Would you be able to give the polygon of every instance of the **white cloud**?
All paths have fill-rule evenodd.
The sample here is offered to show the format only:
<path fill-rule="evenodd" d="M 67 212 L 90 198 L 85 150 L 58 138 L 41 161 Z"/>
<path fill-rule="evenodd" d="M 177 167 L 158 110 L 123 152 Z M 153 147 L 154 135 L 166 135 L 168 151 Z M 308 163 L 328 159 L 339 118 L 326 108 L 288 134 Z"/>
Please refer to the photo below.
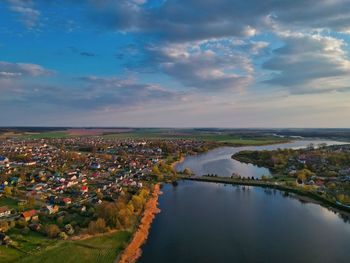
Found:
<path fill-rule="evenodd" d="M 34 4 L 33 1 L 29 0 L 7 0 L 9 7 L 10 10 L 20 15 L 21 19 L 21 20 L 26 27 L 31 28 L 35 27 L 38 21 L 40 15 L 40 11 L 34 8 Z"/>
<path fill-rule="evenodd" d="M 162 47 L 155 46 L 149 49 L 149 55 L 161 71 L 173 77 L 185 86 L 209 91 L 232 90 L 238 91 L 248 86 L 253 81 L 253 68 L 250 59 L 240 54 L 227 50 L 218 43 L 208 45 L 208 43 L 169 44 Z"/>
<path fill-rule="evenodd" d="M 36 77 L 41 76 L 48 76 L 54 74 L 54 71 L 46 69 L 45 68 L 41 66 L 36 64 L 22 63 L 13 63 L 2 61 L 0 61 L 0 78 L 16 78 L 28 76 Z"/>
<path fill-rule="evenodd" d="M 136 30 L 145 33 L 156 34 L 166 41 L 173 41 L 182 42 L 235 36 L 244 37 L 250 37 L 270 28 L 271 20 L 285 27 L 295 30 L 305 29 L 312 30 L 327 29 L 340 32 L 348 32 L 350 28 L 350 5 L 348 0 L 318 0 L 316 4 L 314 0 L 296 0 L 292 1 L 280 0 L 205 0 L 168 0 L 156 8 L 146 9 L 133 1 L 127 0 L 114 1 L 110 0 L 98 1 L 91 1 L 95 7 L 93 12 L 95 21 L 113 30 L 125 31 Z"/>
<path fill-rule="evenodd" d="M 263 68 L 274 71 L 271 78 L 266 83 L 287 87 L 293 93 L 311 93 L 347 90 L 350 88 L 350 62 L 345 47 L 346 43 L 342 40 L 333 37 L 311 34 L 302 33 L 280 32 L 279 35 L 285 44 L 281 47 L 273 51 L 272 57 L 263 64 Z"/>

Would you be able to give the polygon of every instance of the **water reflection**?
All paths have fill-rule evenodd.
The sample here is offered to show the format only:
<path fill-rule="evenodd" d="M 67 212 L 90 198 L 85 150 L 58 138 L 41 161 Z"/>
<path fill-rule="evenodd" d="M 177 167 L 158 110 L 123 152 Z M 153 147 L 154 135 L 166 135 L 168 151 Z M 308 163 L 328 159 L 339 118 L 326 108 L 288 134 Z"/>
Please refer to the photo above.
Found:
<path fill-rule="evenodd" d="M 156 218 L 152 226 L 149 238 L 143 249 L 143 254 L 138 263 L 159 262 L 175 263 L 186 262 L 283 262 L 289 263 L 304 262 L 349 262 L 350 254 L 349 246 L 350 242 L 350 225 L 348 220 L 329 210 L 316 204 L 299 202 L 293 194 L 287 195 L 282 191 L 249 186 L 233 186 L 210 183 L 181 181 L 175 190 L 170 184 L 164 187 L 164 194 L 159 199 L 161 212 Z"/>

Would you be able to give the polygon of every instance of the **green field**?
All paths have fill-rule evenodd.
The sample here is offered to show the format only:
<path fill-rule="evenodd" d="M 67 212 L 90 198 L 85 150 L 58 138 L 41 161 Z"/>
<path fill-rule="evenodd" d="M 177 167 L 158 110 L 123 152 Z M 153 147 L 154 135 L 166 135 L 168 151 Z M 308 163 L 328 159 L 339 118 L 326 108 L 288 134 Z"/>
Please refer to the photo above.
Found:
<path fill-rule="evenodd" d="M 102 136 L 106 138 L 123 139 L 141 139 L 156 140 L 165 139 L 169 140 L 174 139 L 185 139 L 209 141 L 235 146 L 256 145 L 262 145 L 285 142 L 289 139 L 272 136 L 271 134 L 262 132 L 249 132 L 220 131 L 222 132 L 214 131 L 206 131 L 191 129 L 153 128 L 135 128 L 127 132 L 109 132 L 105 130 L 101 130 Z M 12 136 L 27 139 L 42 139 L 65 138 L 77 136 L 94 136 L 99 135 L 86 135 L 82 129 L 81 135 L 77 134 L 73 135 L 67 130 L 61 130 L 32 133 L 28 132 L 20 132 Z"/>
<path fill-rule="evenodd" d="M 8 206 L 10 208 L 17 208 L 18 201 L 14 199 L 5 197 L 1 197 L 0 200 L 0 207 L 3 206 Z"/>
<path fill-rule="evenodd" d="M 56 131 L 58 132 L 51 132 L 33 133 L 25 133 L 20 136 L 21 138 L 30 139 L 42 139 L 59 138 L 65 138 L 70 137 L 68 133 L 66 132 L 62 132 Z"/>
<path fill-rule="evenodd" d="M 12 229 L 7 233 L 11 238 L 13 240 L 18 244 L 18 249 L 12 248 L 13 247 L 0 246 L 0 262 L 18 262 L 18 260 L 30 254 L 28 253 L 33 253 L 47 246 L 56 242 L 55 240 L 51 240 L 40 234 L 30 231 L 28 234 L 22 235 L 19 229 Z"/>
<path fill-rule="evenodd" d="M 12 261 L 3 261 L 0 255 L 0 262 L 7 262 L 36 263 L 62 263 L 60 262 L 71 263 L 79 262 L 90 263 L 100 262 L 107 263 L 113 263 L 119 254 L 126 245 L 131 237 L 131 233 L 126 231 L 119 231 L 119 232 L 108 234 L 79 241 L 59 241 L 38 252 L 30 254 L 22 254 L 21 259 L 17 258 L 13 258 Z"/>
<path fill-rule="evenodd" d="M 285 138 L 276 137 L 266 133 L 249 133 L 245 134 L 241 132 L 237 133 L 229 131 L 220 132 L 210 131 L 202 131 L 191 129 L 178 129 L 156 128 L 136 128 L 127 132 L 111 132 L 101 131 L 103 137 L 113 139 L 137 139 L 160 140 L 184 139 L 208 141 L 220 143 L 232 146 L 262 145 L 286 142 L 289 139 Z M 13 136 L 25 139 L 43 139 L 66 138 L 80 136 L 96 136 L 99 134 L 93 135 L 87 135 L 82 132 L 81 135 L 78 134 L 72 135 L 69 131 L 62 130 L 41 132 L 35 133 L 23 132 Z"/>
<path fill-rule="evenodd" d="M 246 137 L 233 134 L 229 134 L 225 133 L 224 134 L 206 133 L 199 133 L 194 132 L 190 133 L 173 133 L 161 131 L 136 131 L 134 132 L 121 133 L 104 135 L 107 138 L 128 139 L 186 139 L 197 140 L 210 141 L 232 145 L 236 146 L 255 145 L 263 145 L 277 143 L 281 142 L 285 142 L 288 140 L 282 138 L 271 136 L 254 136 Z"/>

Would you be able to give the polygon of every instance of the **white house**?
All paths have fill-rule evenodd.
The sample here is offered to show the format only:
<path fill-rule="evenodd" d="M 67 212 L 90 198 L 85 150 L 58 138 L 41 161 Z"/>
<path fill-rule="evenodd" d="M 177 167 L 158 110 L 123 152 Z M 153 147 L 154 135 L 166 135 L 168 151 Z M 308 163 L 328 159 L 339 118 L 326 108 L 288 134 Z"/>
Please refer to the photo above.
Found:
<path fill-rule="evenodd" d="M 0 156 L 0 165 L 4 165 L 8 163 L 9 161 L 10 160 L 6 157 L 2 156 Z"/>
<path fill-rule="evenodd" d="M 11 214 L 11 210 L 6 206 L 2 206 L 1 208 L 0 206 L 0 218 L 3 217 L 9 216 Z"/>

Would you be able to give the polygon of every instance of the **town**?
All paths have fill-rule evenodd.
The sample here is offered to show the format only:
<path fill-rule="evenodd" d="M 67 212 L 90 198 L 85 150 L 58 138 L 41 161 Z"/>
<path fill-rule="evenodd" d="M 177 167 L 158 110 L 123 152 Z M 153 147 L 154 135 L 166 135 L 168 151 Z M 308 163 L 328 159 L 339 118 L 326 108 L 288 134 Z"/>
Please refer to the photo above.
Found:
<path fill-rule="evenodd" d="M 121 230 L 133 228 L 137 224 L 146 201 L 153 189 L 156 182 L 163 181 L 173 182 L 178 178 L 173 164 L 185 154 L 196 154 L 212 148 L 215 144 L 202 141 L 186 140 L 151 140 L 119 139 L 101 136 L 82 136 L 69 138 L 29 139 L 13 138 L 0 141 L 0 253 L 3 247 L 31 253 L 30 237 L 56 239 L 78 239 L 83 236 L 107 232 L 116 229 Z"/>

